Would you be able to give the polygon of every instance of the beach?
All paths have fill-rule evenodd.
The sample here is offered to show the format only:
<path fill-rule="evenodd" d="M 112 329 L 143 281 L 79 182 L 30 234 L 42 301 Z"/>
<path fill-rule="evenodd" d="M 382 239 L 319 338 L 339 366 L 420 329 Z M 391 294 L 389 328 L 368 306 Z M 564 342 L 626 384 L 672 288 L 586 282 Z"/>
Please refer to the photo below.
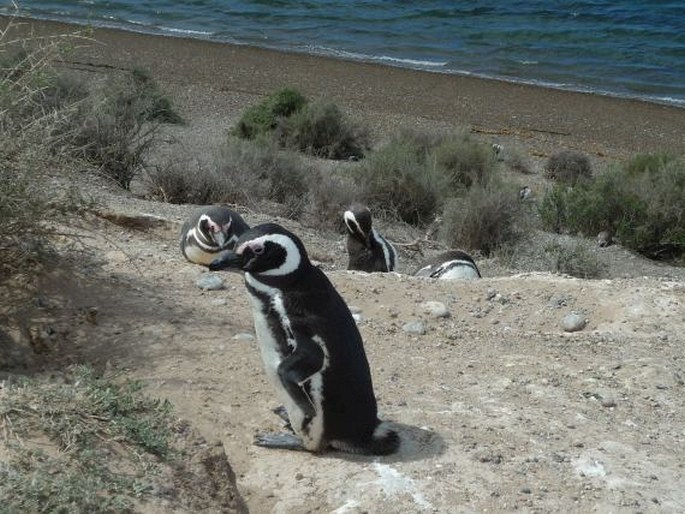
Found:
<path fill-rule="evenodd" d="M 197 142 L 217 142 L 246 107 L 281 87 L 295 87 L 311 98 L 324 98 L 335 102 L 352 115 L 367 121 L 379 137 L 401 124 L 432 128 L 466 127 L 494 142 L 523 145 L 532 155 L 543 158 L 563 148 L 583 151 L 594 157 L 623 158 L 639 152 L 664 152 L 685 153 L 685 108 L 628 99 L 567 91 L 467 76 L 419 71 L 368 63 L 183 38 L 165 37 L 96 27 L 67 57 L 67 65 L 73 69 L 99 73 L 114 69 L 144 69 L 158 81 L 196 132 Z M 72 33 L 85 28 L 61 23 L 14 18 L 14 30 L 37 35 Z M 5 26 L 10 18 L 0 18 L 0 26 Z"/>

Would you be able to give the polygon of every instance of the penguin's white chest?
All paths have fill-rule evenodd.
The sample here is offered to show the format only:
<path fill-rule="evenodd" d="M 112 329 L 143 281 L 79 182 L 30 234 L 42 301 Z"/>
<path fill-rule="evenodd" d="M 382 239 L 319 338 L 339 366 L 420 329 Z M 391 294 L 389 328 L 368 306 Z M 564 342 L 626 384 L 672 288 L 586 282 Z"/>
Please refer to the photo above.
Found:
<path fill-rule="evenodd" d="M 218 258 L 223 256 L 226 252 L 219 252 L 213 253 L 207 252 L 198 246 L 192 245 L 187 245 L 185 248 L 186 257 L 192 262 L 198 264 L 204 265 L 208 265 L 214 260 Z"/>
<path fill-rule="evenodd" d="M 264 307 L 262 301 L 258 298 L 251 296 L 252 303 L 256 337 L 259 345 L 261 355 L 267 375 L 272 382 L 278 386 L 280 382 L 277 375 L 277 369 L 284 357 L 279 350 L 279 343 L 269 324 L 268 319 L 264 311 Z"/>

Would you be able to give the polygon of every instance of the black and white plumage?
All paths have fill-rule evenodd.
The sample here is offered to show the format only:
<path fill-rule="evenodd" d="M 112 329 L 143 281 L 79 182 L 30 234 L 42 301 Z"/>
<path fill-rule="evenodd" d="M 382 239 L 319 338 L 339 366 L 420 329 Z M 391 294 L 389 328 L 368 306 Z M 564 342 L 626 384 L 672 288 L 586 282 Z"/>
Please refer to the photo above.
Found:
<path fill-rule="evenodd" d="M 250 227 L 237 212 L 222 206 L 205 206 L 194 211 L 184 224 L 181 231 L 180 244 L 181 251 L 187 260 L 197 264 L 208 265 L 223 251 L 232 249 L 239 236 Z"/>
<path fill-rule="evenodd" d="M 371 212 L 366 206 L 359 204 L 354 204 L 344 212 L 344 221 L 348 235 L 347 240 L 348 260 L 348 269 L 369 272 L 386 272 L 395 271 L 397 264 L 397 254 L 395 248 L 373 228 Z"/>
<path fill-rule="evenodd" d="M 269 434 L 258 436 L 255 444 L 274 448 L 299 449 L 320 452 L 330 447 L 347 452 L 381 455 L 392 453 L 399 447 L 399 436 L 379 420 L 370 371 L 361 336 L 348 307 L 324 273 L 310 262 L 304 246 L 298 237 L 277 224 L 269 223 L 254 227 L 239 237 L 234 251 L 228 252 L 210 265 L 211 270 L 230 269 L 243 271 L 246 285 L 252 303 L 256 333 L 267 376 L 275 387 L 285 408 L 290 425 L 295 434 Z"/>
<path fill-rule="evenodd" d="M 454 279 L 464 279 L 471 280 L 481 278 L 481 274 L 473 258 L 467 253 L 460 250 L 450 250 L 439 255 L 424 264 L 419 270 L 415 272 L 414 276 L 436 278 L 445 280 Z"/>

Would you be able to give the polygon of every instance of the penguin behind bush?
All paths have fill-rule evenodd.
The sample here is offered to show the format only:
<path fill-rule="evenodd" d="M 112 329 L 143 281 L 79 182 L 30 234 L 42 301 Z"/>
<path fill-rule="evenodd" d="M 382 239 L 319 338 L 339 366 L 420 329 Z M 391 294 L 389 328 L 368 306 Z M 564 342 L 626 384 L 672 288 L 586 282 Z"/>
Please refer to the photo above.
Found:
<path fill-rule="evenodd" d="M 395 271 L 397 264 L 397 254 L 394 247 L 372 227 L 372 217 L 369 208 L 361 204 L 354 204 L 343 214 L 344 221 L 348 235 L 347 246 L 349 260 L 347 269 L 369 272 L 386 272 Z"/>
<path fill-rule="evenodd" d="M 264 434 L 257 437 L 255 444 L 271 448 L 298 449 L 320 452 L 330 448 L 353 453 L 383 455 L 395 452 L 401 443 L 398 434 L 379 420 L 370 371 L 361 336 L 347 305 L 323 272 L 312 264 L 300 239 L 280 225 L 269 223 L 253 227 L 238 239 L 234 251 L 227 252 L 210 265 L 210 270 L 232 269 L 244 272 L 245 283 L 252 302 L 256 333 L 267 375 L 277 390 L 294 433 Z"/>

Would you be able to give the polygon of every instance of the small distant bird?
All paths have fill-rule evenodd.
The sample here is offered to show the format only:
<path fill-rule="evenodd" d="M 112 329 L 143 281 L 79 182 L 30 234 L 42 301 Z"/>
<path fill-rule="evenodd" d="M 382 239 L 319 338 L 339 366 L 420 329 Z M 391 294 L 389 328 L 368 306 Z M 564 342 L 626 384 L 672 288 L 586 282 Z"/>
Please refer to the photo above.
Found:
<path fill-rule="evenodd" d="M 372 216 L 369 208 L 361 204 L 354 204 L 344 212 L 344 222 L 347 229 L 348 270 L 356 270 L 368 272 L 389 272 L 396 270 L 397 260 L 397 254 L 394 247 L 372 227 Z"/>
<path fill-rule="evenodd" d="M 526 200 L 531 196 L 532 192 L 532 191 L 530 187 L 526 185 L 519 190 L 519 198 L 522 202 Z"/>
<path fill-rule="evenodd" d="M 238 237 L 250 227 L 237 212 L 222 206 L 206 206 L 195 210 L 184 224 L 181 231 L 180 244 L 181 251 L 187 260 L 197 264 L 208 265 L 223 251 L 232 249 Z"/>
<path fill-rule="evenodd" d="M 346 452 L 374 455 L 385 455 L 395 452 L 401 443 L 398 434 L 379 420 L 371 375 L 361 336 L 349 308 L 323 271 L 312 264 L 301 239 L 274 222 L 253 227 L 239 238 L 233 251 L 228 251 L 210 265 L 210 270 L 226 269 L 243 272 L 247 290 L 251 298 L 257 340 L 259 344 L 267 376 L 278 392 L 285 410 L 277 409 L 294 433 L 259 434 L 254 443 L 263 447 L 321 452 L 331 447 Z"/>
<path fill-rule="evenodd" d="M 451 250 L 438 255 L 423 265 L 414 275 L 420 277 L 436 278 L 445 280 L 456 279 L 464 279 L 471 280 L 481 278 L 481 274 L 473 258 L 467 253 L 460 250 Z"/>
<path fill-rule="evenodd" d="M 607 247 L 613 244 L 613 237 L 611 231 L 602 231 L 597 234 L 596 240 L 599 247 Z"/>
<path fill-rule="evenodd" d="M 503 160 L 503 158 L 502 153 L 504 149 L 502 145 L 497 143 L 493 143 L 491 146 L 494 153 L 499 161 Z"/>

